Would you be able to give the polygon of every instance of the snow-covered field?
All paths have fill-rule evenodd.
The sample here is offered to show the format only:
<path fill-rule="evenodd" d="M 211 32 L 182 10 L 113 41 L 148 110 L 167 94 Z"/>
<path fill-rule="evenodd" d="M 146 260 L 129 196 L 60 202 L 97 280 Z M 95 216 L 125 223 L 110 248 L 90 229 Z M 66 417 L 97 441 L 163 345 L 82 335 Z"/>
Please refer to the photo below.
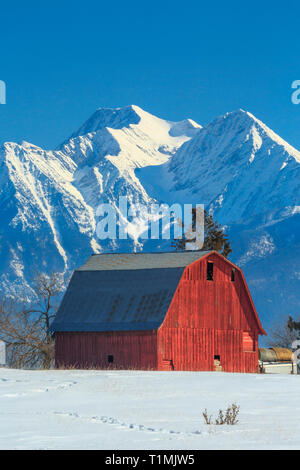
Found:
<path fill-rule="evenodd" d="M 300 448 L 300 407 L 299 396 L 300 376 L 181 372 L 92 371 L 29 371 L 0 369 L 0 449 L 7 449 L 161 449 L 239 449 Z M 232 426 L 208 426 L 203 423 L 202 411 L 206 408 L 215 415 L 219 408 L 223 408 L 235 401 L 241 407 L 239 424 Z"/>

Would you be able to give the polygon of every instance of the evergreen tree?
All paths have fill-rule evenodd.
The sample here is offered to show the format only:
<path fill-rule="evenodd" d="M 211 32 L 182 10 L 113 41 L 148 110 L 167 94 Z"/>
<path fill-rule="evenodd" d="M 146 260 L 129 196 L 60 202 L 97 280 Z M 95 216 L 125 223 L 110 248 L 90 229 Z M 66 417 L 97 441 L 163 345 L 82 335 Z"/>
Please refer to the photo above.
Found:
<path fill-rule="evenodd" d="M 287 324 L 287 326 L 290 332 L 296 336 L 297 337 L 295 338 L 300 340 L 300 321 L 298 322 L 293 320 L 293 319 L 290 315 Z"/>
<path fill-rule="evenodd" d="M 212 215 L 208 214 L 209 213 L 204 209 L 204 243 L 202 249 L 205 251 L 214 250 L 218 252 L 222 255 L 227 258 L 232 251 L 230 243 L 227 236 L 224 232 L 221 226 L 214 220 Z M 174 239 L 171 245 L 175 250 L 180 251 L 185 250 L 186 244 L 194 240 L 188 236 L 189 231 L 187 229 L 186 234 L 180 239 Z M 196 224 L 197 210 L 200 210 L 193 207 L 192 212 L 192 228 L 191 232 L 195 230 Z"/>

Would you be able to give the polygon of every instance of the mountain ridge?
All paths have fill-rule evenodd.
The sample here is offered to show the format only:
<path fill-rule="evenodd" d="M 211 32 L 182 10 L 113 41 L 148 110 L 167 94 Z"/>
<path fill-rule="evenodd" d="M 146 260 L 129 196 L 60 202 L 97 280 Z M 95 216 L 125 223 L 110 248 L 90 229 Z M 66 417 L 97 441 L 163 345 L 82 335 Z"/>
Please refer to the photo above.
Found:
<path fill-rule="evenodd" d="M 2 221 L 0 232 L 1 257 L 0 289 L 6 295 L 19 295 L 24 290 L 28 299 L 33 295 L 31 266 L 36 266 L 44 271 L 58 270 L 68 274 L 92 253 L 112 250 L 131 251 L 168 249 L 168 243 L 141 242 L 133 230 L 132 238 L 126 241 L 103 241 L 98 239 L 95 231 L 97 223 L 96 210 L 99 204 L 109 203 L 116 207 L 120 196 L 127 196 L 130 202 L 147 205 L 154 203 L 202 203 L 228 231 L 233 241 L 233 259 L 242 263 L 246 272 L 249 265 L 249 284 L 254 290 L 254 297 L 268 319 L 271 315 L 270 304 L 275 305 L 280 278 L 274 281 L 274 290 L 270 289 L 270 301 L 264 300 L 255 282 L 255 273 L 267 283 L 267 275 L 261 273 L 261 266 L 268 266 L 280 258 L 281 234 L 286 242 L 287 249 L 295 252 L 300 262 L 299 242 L 288 235 L 288 227 L 297 227 L 299 215 L 300 152 L 288 144 L 252 114 L 242 109 L 218 117 L 204 127 L 190 119 L 174 122 L 156 117 L 134 105 L 122 108 L 99 108 L 86 122 L 55 150 L 46 150 L 27 142 L 18 143 L 6 142 L 0 148 L 0 210 Z M 243 241 L 243 250 L 240 249 L 239 236 Z M 299 272 L 293 262 L 293 272 Z M 293 312 L 297 309 L 293 299 Z"/>

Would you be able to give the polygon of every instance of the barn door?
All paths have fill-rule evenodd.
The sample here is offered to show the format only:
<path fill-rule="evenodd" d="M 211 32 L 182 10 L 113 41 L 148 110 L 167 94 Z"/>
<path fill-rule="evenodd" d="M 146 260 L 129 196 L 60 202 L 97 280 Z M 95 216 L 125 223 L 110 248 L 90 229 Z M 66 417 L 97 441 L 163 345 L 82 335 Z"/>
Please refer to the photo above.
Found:
<path fill-rule="evenodd" d="M 214 355 L 214 370 L 217 371 L 222 371 L 222 368 L 220 355 Z"/>

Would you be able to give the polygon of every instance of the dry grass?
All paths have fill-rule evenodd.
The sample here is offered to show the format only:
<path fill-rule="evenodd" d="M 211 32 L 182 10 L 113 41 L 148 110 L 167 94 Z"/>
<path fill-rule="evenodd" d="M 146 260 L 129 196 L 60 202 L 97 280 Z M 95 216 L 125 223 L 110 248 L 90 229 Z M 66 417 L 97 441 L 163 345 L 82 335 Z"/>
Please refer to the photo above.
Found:
<path fill-rule="evenodd" d="M 240 407 L 234 403 L 230 406 L 229 405 L 225 411 L 224 411 L 220 409 L 218 413 L 218 416 L 213 424 L 212 415 L 208 415 L 207 409 L 206 408 L 202 414 L 204 418 L 205 423 L 208 425 L 214 424 L 217 425 L 234 425 L 238 423 L 238 419 L 237 419 L 240 409 Z"/>

